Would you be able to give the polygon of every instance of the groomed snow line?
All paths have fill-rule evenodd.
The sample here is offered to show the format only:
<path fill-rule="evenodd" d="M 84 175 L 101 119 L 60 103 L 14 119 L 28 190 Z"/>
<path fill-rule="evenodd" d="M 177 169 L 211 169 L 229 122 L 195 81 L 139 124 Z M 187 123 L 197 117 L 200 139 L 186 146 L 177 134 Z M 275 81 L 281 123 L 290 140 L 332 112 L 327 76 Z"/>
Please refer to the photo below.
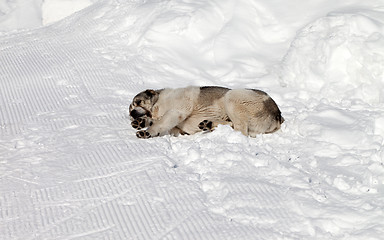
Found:
<path fill-rule="evenodd" d="M 80 0 L 0 0 L 0 240 L 76 239 L 149 240 L 209 239 L 226 240 L 293 239 L 376 240 L 383 239 L 384 231 L 384 2 L 380 0 L 357 1 L 323 0 L 264 1 L 260 0 Z M 279 106 L 286 121 L 278 132 L 250 138 L 222 124 L 212 132 L 178 137 L 166 136 L 139 140 L 130 124 L 129 105 L 133 97 L 141 90 L 184 87 L 190 85 L 205 86 L 217 85 L 232 88 L 256 88 L 267 92 Z"/>

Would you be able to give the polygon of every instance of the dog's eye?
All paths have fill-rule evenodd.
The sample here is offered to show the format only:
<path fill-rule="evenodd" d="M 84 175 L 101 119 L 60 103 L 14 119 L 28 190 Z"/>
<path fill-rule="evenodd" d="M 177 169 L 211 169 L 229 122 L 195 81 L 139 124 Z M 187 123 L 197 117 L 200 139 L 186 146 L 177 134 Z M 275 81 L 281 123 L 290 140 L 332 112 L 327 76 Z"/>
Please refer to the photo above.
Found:
<path fill-rule="evenodd" d="M 137 100 L 135 103 L 137 106 L 141 104 L 142 102 L 142 100 Z"/>

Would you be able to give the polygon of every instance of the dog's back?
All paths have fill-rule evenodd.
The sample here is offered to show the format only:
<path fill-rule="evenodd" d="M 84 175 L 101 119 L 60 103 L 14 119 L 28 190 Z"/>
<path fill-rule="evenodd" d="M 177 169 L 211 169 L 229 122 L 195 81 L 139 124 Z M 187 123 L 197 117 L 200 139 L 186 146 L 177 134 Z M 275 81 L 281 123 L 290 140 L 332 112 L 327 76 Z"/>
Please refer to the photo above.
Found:
<path fill-rule="evenodd" d="M 230 89 L 222 87 L 212 86 L 207 86 L 203 87 L 200 87 L 200 93 L 198 101 L 198 104 L 201 106 L 210 106 L 212 105 L 219 100 L 224 97 L 224 96 Z"/>

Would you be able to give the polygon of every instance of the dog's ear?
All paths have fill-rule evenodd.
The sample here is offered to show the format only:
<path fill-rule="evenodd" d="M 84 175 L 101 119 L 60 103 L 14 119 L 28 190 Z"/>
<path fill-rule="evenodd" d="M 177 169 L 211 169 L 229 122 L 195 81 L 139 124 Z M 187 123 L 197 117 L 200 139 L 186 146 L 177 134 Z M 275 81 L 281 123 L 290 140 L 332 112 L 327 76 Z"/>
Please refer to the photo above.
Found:
<path fill-rule="evenodd" d="M 152 104 L 154 104 L 158 101 L 159 97 L 159 91 L 156 91 L 154 90 L 149 89 L 145 91 L 145 93 L 149 99 L 150 99 Z"/>
<path fill-rule="evenodd" d="M 156 91 L 149 89 L 145 91 L 145 94 L 149 96 L 150 97 L 154 97 L 152 96 L 156 95 Z"/>

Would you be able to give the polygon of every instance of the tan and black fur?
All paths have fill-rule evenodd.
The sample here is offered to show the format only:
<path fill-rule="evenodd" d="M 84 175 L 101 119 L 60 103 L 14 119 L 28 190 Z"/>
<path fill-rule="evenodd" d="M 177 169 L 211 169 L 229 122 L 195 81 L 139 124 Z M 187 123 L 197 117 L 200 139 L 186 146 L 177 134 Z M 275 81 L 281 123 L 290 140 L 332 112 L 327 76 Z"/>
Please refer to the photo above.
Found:
<path fill-rule="evenodd" d="M 263 91 L 251 89 L 231 89 L 220 87 L 186 87 L 186 88 L 151 90 L 144 91 L 135 96 L 130 107 L 130 114 L 132 122 L 132 127 L 139 130 L 136 135 L 140 138 L 147 138 L 167 134 L 177 135 L 180 134 L 193 134 L 200 131 L 210 131 L 220 124 L 232 126 L 236 130 L 241 131 L 244 135 L 254 137 L 258 134 L 275 132 L 279 129 L 284 120 L 278 107 L 272 98 Z"/>

